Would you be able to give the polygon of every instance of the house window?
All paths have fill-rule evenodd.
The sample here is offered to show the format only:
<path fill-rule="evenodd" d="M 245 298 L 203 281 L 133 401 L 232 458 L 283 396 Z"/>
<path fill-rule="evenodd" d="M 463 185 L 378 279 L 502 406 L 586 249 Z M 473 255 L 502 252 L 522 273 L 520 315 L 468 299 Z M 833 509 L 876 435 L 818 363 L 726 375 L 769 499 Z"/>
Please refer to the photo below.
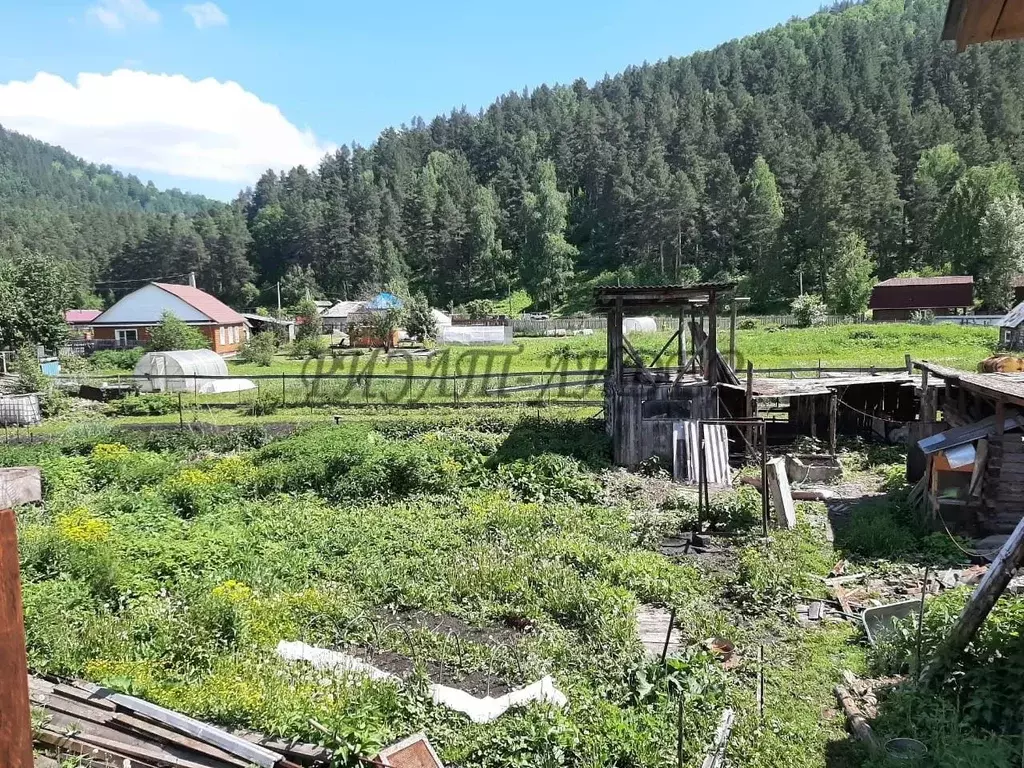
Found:
<path fill-rule="evenodd" d="M 128 329 L 115 329 L 115 339 L 118 346 L 127 346 L 136 344 L 138 341 L 138 330 L 134 328 L 130 328 Z"/>
<path fill-rule="evenodd" d="M 226 337 L 226 329 L 224 326 L 220 326 L 218 329 L 219 344 L 223 346 L 227 344 Z"/>
<path fill-rule="evenodd" d="M 238 327 L 233 325 L 230 329 L 230 343 L 237 344 L 239 340 L 238 335 Z"/>

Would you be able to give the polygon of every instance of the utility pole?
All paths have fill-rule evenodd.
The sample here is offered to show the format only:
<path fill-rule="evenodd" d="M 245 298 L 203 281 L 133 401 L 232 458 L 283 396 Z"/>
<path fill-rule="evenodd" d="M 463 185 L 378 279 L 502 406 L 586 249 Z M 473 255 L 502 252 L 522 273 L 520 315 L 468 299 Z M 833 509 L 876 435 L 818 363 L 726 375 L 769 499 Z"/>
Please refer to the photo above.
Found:
<path fill-rule="evenodd" d="M 194 271 L 190 271 L 189 276 L 189 286 L 196 289 L 196 279 Z"/>
<path fill-rule="evenodd" d="M 803 276 L 803 270 L 801 266 L 798 271 L 799 275 L 799 285 L 800 295 L 802 296 L 804 295 Z"/>
<path fill-rule="evenodd" d="M 277 290 L 277 305 L 278 315 L 280 316 L 282 310 L 281 295 L 281 290 L 280 281 L 278 281 L 276 286 Z"/>

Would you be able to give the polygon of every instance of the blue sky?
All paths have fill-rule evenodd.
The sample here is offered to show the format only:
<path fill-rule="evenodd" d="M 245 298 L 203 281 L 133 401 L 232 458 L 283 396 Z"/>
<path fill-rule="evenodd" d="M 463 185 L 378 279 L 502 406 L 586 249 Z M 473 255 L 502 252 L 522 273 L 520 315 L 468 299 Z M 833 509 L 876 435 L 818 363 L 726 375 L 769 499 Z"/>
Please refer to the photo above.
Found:
<path fill-rule="evenodd" d="M 159 183 L 225 198 L 256 178 L 259 167 L 307 161 L 340 142 L 371 143 L 381 130 L 419 115 L 427 119 L 461 105 L 475 111 L 506 91 L 583 78 L 590 82 L 634 64 L 683 55 L 817 11 L 821 0 L 731 0 L 711 5 L 688 0 L 523 0 L 517 4 L 464 1 L 355 3 L 344 0 L 217 0 L 216 4 L 199 0 L 0 0 L 0 124 L 61 144 L 95 162 L 105 161 Z M 138 76 L 109 77 L 118 69 L 133 70 Z M 82 82 L 82 72 L 104 76 Z M 242 89 L 227 89 L 226 81 L 238 82 Z"/>

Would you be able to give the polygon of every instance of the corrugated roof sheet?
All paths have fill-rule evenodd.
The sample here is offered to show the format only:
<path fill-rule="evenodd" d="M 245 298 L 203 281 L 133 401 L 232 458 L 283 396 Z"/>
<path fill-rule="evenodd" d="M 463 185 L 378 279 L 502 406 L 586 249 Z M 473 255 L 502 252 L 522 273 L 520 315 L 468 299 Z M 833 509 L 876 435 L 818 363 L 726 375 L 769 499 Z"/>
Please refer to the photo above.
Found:
<path fill-rule="evenodd" d="M 973 276 L 940 276 L 938 277 L 929 277 L 891 278 L 877 283 L 875 287 L 896 287 L 919 286 L 958 285 L 973 285 L 974 280 Z"/>
<path fill-rule="evenodd" d="M 102 310 L 84 309 L 70 309 L 65 312 L 65 321 L 70 324 L 86 324 L 91 322 L 97 318 L 102 312 Z"/>
<path fill-rule="evenodd" d="M 1024 301 L 1013 308 L 1000 320 L 996 324 L 997 327 L 1017 328 L 1024 320 Z"/>
<path fill-rule="evenodd" d="M 243 324 L 246 318 L 213 296 L 199 289 L 190 286 L 173 284 L 153 283 L 153 284 L 184 301 L 197 310 L 208 316 L 213 322 L 221 324 Z"/>

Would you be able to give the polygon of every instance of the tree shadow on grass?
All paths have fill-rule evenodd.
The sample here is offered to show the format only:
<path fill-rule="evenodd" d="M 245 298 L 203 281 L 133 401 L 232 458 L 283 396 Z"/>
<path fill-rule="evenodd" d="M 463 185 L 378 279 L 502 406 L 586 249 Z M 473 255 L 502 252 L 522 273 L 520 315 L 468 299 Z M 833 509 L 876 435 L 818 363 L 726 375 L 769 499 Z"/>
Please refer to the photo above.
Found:
<path fill-rule="evenodd" d="M 605 432 L 603 421 L 594 419 L 585 421 L 573 420 L 556 421 L 540 418 L 526 418 L 517 423 L 489 461 L 490 466 L 498 466 L 520 460 L 525 460 L 546 453 L 551 453 L 574 458 L 590 470 L 599 471 L 611 466 L 611 443 Z"/>

